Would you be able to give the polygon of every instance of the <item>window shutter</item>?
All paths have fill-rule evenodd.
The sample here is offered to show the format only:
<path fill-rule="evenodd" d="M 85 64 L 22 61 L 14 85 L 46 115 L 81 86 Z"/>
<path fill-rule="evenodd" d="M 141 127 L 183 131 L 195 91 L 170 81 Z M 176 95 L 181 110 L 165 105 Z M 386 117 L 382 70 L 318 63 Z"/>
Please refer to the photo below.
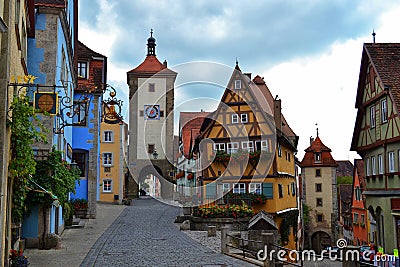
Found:
<path fill-rule="evenodd" d="M 262 194 L 268 198 L 271 199 L 273 199 L 273 183 L 263 183 L 262 186 Z"/>
<path fill-rule="evenodd" d="M 206 198 L 215 198 L 216 196 L 216 184 L 214 183 L 208 183 L 210 184 L 206 184 Z"/>

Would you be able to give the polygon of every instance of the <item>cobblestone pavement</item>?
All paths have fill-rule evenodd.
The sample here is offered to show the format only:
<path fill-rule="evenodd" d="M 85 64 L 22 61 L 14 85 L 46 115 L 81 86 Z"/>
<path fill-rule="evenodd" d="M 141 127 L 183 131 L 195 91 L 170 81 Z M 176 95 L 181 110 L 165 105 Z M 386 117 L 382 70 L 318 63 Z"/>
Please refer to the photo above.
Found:
<path fill-rule="evenodd" d="M 114 222 L 95 243 L 80 266 L 137 266 L 141 267 L 154 266 L 166 266 L 170 267 L 175 266 L 217 267 L 218 266 L 255 266 L 251 264 L 216 252 L 200 244 L 179 230 L 173 222 L 176 216 L 180 214 L 180 209 L 175 207 L 163 204 L 153 199 L 140 199 L 134 201 L 133 205 L 126 208 Z"/>

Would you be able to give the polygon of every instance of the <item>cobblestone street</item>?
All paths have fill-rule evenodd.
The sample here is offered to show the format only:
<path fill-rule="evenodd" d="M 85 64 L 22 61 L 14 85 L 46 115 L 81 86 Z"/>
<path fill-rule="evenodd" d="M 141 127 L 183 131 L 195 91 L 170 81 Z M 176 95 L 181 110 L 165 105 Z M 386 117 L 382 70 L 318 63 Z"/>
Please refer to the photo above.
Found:
<path fill-rule="evenodd" d="M 91 249 L 82 263 L 81 266 L 191 266 L 255 266 L 248 263 L 223 255 L 203 246 L 180 231 L 173 222 L 175 218 L 180 212 L 178 208 L 163 204 L 153 199 L 140 199 L 134 201 L 133 206 L 127 207 L 96 242 Z"/>

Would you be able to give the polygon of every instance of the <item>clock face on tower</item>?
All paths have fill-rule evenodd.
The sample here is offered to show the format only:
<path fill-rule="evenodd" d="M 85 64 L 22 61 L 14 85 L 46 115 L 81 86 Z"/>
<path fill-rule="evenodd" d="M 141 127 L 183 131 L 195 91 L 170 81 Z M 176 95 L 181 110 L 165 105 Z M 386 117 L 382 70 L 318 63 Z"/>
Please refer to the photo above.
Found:
<path fill-rule="evenodd" d="M 148 120 L 156 120 L 160 119 L 160 106 L 158 105 L 145 105 L 144 108 L 144 118 Z"/>

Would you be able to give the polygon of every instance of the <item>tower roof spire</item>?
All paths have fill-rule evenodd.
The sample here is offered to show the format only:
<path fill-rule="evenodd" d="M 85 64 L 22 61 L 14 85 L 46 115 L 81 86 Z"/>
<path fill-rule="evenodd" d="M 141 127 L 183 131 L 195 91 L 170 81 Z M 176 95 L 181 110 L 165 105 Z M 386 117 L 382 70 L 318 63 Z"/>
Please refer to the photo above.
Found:
<path fill-rule="evenodd" d="M 155 44 L 156 39 L 153 36 L 153 30 L 152 28 L 150 32 L 151 36 L 147 39 L 147 56 L 155 56 L 155 50 L 156 42 Z"/>

